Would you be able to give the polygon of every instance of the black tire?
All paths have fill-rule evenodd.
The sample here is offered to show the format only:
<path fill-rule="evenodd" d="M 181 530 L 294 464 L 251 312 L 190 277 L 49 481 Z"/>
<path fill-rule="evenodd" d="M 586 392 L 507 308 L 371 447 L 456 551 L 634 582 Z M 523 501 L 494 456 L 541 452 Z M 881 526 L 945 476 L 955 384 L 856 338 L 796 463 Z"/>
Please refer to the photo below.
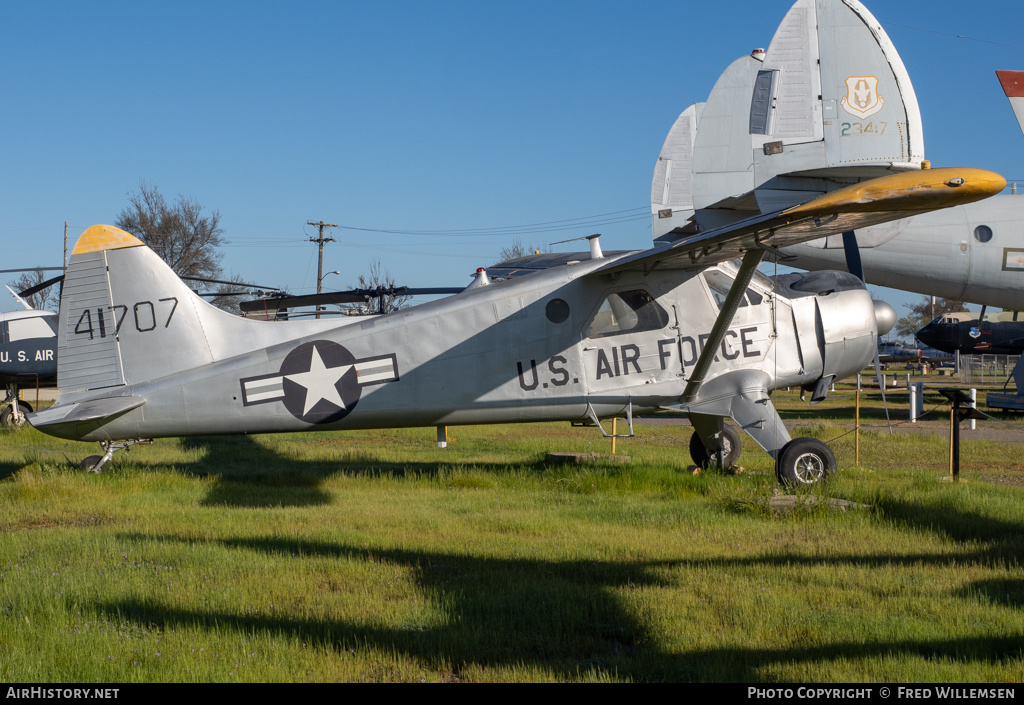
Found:
<path fill-rule="evenodd" d="M 726 468 L 734 466 L 738 461 L 741 451 L 741 440 L 738 432 L 727 424 L 723 424 L 723 460 Z M 714 460 L 705 447 L 697 431 L 692 434 L 690 441 L 690 453 L 694 464 L 701 468 L 707 469 L 714 464 Z"/>
<path fill-rule="evenodd" d="M 790 440 L 779 452 L 776 463 L 776 474 L 780 483 L 789 486 L 806 487 L 827 482 L 835 472 L 837 467 L 834 455 L 827 445 L 818 439 L 807 437 L 801 437 Z"/>
<path fill-rule="evenodd" d="M 17 402 L 20 408 L 20 412 L 22 416 L 20 423 L 15 423 L 13 409 L 12 405 L 9 405 L 0 412 L 0 424 L 4 427 L 18 427 L 25 423 L 23 415 L 32 412 L 32 408 L 23 402 Z"/>
<path fill-rule="evenodd" d="M 86 472 L 100 473 L 102 469 L 98 470 L 95 469 L 103 457 L 99 455 L 93 455 L 85 458 L 80 464 L 80 469 Z"/>

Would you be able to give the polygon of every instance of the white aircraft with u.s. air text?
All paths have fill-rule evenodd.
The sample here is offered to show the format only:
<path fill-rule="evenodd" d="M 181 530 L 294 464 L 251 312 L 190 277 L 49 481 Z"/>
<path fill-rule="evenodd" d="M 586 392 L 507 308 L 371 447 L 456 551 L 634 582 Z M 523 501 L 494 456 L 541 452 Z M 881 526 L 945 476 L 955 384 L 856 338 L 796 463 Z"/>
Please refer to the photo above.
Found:
<path fill-rule="evenodd" d="M 834 470 L 835 460 L 825 443 L 809 438 L 791 439 L 769 397 L 778 386 L 803 386 L 822 399 L 832 381 L 862 370 L 876 354 L 879 317 L 892 324 L 893 310 L 873 303 L 861 282 L 845 272 L 793 274 L 771 280 L 756 271 L 765 255 L 779 248 L 851 229 L 982 199 L 1002 190 L 1006 182 L 996 173 L 970 168 L 921 169 L 919 161 L 893 167 L 891 155 L 859 153 L 857 165 L 832 165 L 825 147 L 819 169 L 824 176 L 798 202 L 694 233 L 644 251 L 604 253 L 595 236 L 587 253 L 533 255 L 494 266 L 459 294 L 365 320 L 269 322 L 235 317 L 203 302 L 143 243 L 128 233 L 102 224 L 84 231 L 71 253 L 62 293 L 58 333 L 58 402 L 28 417 L 35 428 L 63 438 L 102 442 L 105 452 L 83 463 L 98 471 L 116 450 L 144 438 L 178 436 L 603 419 L 657 409 L 686 411 L 696 430 L 690 449 L 696 461 L 727 463 L 739 454 L 739 439 L 723 420 L 729 416 L 775 459 L 781 481 L 816 483 Z M 834 8 L 831 18 L 841 20 L 852 2 L 818 0 Z M 823 31 L 843 33 L 843 26 L 818 19 Z"/>

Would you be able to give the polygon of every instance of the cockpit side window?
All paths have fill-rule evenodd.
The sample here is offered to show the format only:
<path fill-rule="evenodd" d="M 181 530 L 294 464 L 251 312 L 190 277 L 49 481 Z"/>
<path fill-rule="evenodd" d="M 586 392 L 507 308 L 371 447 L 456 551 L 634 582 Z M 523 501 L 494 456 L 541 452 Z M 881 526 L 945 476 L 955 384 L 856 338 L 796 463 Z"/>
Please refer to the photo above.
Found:
<path fill-rule="evenodd" d="M 643 290 L 618 291 L 608 295 L 604 300 L 588 326 L 586 336 L 591 339 L 662 329 L 669 323 L 669 315 L 654 299 L 649 293 Z"/>
<path fill-rule="evenodd" d="M 729 275 L 717 269 L 707 269 L 703 274 L 717 306 L 721 309 L 730 290 L 735 280 Z M 744 306 L 761 304 L 764 300 L 762 295 L 753 288 L 748 287 L 739 305 Z"/>

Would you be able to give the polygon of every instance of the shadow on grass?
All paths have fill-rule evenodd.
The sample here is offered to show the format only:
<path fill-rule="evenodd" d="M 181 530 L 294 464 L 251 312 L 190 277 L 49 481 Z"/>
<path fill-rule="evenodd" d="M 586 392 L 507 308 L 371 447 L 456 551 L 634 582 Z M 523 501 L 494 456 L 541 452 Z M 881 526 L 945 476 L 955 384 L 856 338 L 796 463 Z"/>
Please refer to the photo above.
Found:
<path fill-rule="evenodd" d="M 229 549 L 261 552 L 280 560 L 303 554 L 407 569 L 434 603 L 450 607 L 442 626 L 410 624 L 395 628 L 364 626 L 336 620 L 181 609 L 153 600 L 140 599 L 96 604 L 98 612 L 166 628 L 198 627 L 211 630 L 228 629 L 242 634 L 291 635 L 305 643 L 344 652 L 351 649 L 403 654 L 439 669 L 447 663 L 455 670 L 449 676 L 456 681 L 465 665 L 514 668 L 527 663 L 551 671 L 561 679 L 575 679 L 595 668 L 616 677 L 638 681 L 713 681 L 758 682 L 774 666 L 894 656 L 963 661 L 1001 662 L 1022 657 L 1022 645 L 1017 637 L 1005 637 L 838 642 L 772 649 L 735 646 L 671 653 L 659 647 L 645 625 L 609 592 L 620 587 L 641 588 L 660 584 L 661 561 L 618 562 L 577 560 L 500 559 L 415 551 L 356 548 L 347 545 L 271 538 L 212 540 Z M 159 540 L 194 544 L 195 538 L 163 537 Z M 152 536 L 133 535 L 129 540 L 153 540 Z"/>
<path fill-rule="evenodd" d="M 191 474 L 202 477 L 213 476 L 220 478 L 201 503 L 206 506 L 258 507 L 281 506 L 314 506 L 330 503 L 331 495 L 321 487 L 327 479 L 340 474 L 367 477 L 435 477 L 453 465 L 449 457 L 439 461 L 395 462 L 382 461 L 370 455 L 346 455 L 340 459 L 312 460 L 283 457 L 249 436 L 229 436 L 186 437 L 180 440 L 185 450 L 202 452 L 199 460 L 180 465 Z M 507 468 L 507 463 L 477 463 L 473 466 L 487 470 L 492 468 L 496 471 Z M 519 465 L 530 466 L 530 461 L 526 460 Z"/>

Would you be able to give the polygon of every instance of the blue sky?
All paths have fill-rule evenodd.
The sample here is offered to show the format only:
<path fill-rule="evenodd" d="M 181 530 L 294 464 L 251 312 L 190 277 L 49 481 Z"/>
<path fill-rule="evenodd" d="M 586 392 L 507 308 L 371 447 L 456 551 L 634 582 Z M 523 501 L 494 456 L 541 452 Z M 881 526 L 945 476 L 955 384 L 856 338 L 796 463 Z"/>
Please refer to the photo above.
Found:
<path fill-rule="evenodd" d="M 346 288 L 378 258 L 399 282 L 413 286 L 460 286 L 518 236 L 511 226 L 580 219 L 561 228 L 517 230 L 523 244 L 536 246 L 602 231 L 604 249 L 638 249 L 650 246 L 649 181 L 667 129 L 689 102 L 703 100 L 730 61 L 757 47 L 766 47 L 791 2 L 6 2 L 0 27 L 0 269 L 61 264 L 65 220 L 71 241 L 93 223 L 111 223 L 143 180 L 173 200 L 179 193 L 220 212 L 228 246 L 222 250 L 225 271 L 296 293 L 316 291 L 316 231 L 305 222 L 319 219 L 344 226 L 326 233 L 338 240 L 325 246 L 325 287 Z M 925 125 L 925 153 L 935 166 L 972 165 L 995 170 L 1024 184 L 1024 139 L 993 71 L 1024 68 L 1024 3 L 899 0 L 867 3 L 895 43 L 914 81 Z M 918 295 L 885 294 L 898 307 Z M 387 234 L 349 228 L 417 231 L 416 234 Z M 14 310 L 13 299 L 0 296 L 0 310 Z"/>

